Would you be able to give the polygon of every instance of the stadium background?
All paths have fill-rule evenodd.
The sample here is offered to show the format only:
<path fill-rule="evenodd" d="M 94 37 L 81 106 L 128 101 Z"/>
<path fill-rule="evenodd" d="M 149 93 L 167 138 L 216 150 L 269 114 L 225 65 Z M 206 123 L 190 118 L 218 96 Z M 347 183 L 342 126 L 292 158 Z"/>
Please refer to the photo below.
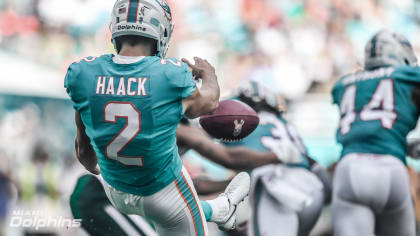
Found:
<path fill-rule="evenodd" d="M 172 37 L 169 56 L 191 58 L 195 56 L 206 58 L 215 65 L 224 97 L 241 81 L 251 79 L 261 81 L 284 96 L 289 106 L 287 117 L 299 130 L 312 155 L 325 165 L 331 164 L 337 157 L 340 150 L 334 139 L 338 118 L 337 109 L 331 104 L 330 89 L 339 76 L 359 69 L 363 62 L 363 49 L 366 42 L 376 31 L 384 28 L 397 31 L 407 36 L 414 45 L 418 56 L 420 51 L 420 0 L 250 0 L 168 0 L 174 17 L 175 31 Z M 80 172 L 80 165 L 76 164 L 73 150 L 75 130 L 72 108 L 62 85 L 68 64 L 85 56 L 113 53 L 113 47 L 110 41 L 109 18 L 114 0 L 0 0 L 0 172 L 13 179 L 15 200 L 3 209 L 5 201 L 0 177 L 0 235 L 22 235 L 23 229 L 8 227 L 7 218 L 14 209 L 42 210 L 53 216 L 70 216 L 68 197 L 71 191 L 71 183 Z M 201 158 L 190 151 L 185 161 L 195 175 L 203 175 L 215 179 L 227 178 L 230 173 L 224 169 Z M 420 164 L 410 159 L 410 165 L 420 172 Z M 65 235 L 73 235 L 72 231 L 58 233 Z M 415 132 L 410 136 L 420 136 Z"/>

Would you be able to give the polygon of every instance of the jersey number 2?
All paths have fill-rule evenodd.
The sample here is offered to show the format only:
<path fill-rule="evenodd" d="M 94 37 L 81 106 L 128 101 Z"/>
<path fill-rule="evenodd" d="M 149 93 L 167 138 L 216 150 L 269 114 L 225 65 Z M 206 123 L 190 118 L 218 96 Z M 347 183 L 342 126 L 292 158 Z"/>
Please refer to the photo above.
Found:
<path fill-rule="evenodd" d="M 383 127 L 387 129 L 392 129 L 394 123 L 397 117 L 397 115 L 394 109 L 394 89 L 393 80 L 388 79 L 380 82 L 375 91 L 369 103 L 365 105 L 360 113 L 360 119 L 364 121 L 380 120 Z M 347 88 L 342 98 L 342 101 L 340 105 L 340 109 L 342 117 L 340 121 L 340 131 L 342 135 L 346 134 L 350 131 L 352 123 L 356 120 L 355 101 L 356 103 L 356 86 L 354 85 Z"/>
<path fill-rule="evenodd" d="M 118 161 L 125 165 L 138 166 L 143 166 L 144 162 L 143 157 L 137 156 L 121 156 L 121 151 L 137 136 L 141 129 L 141 114 L 135 107 L 132 103 L 124 102 L 110 102 L 105 105 L 104 110 L 104 121 L 108 123 L 116 123 L 118 118 L 122 118 L 126 119 L 126 124 L 121 130 L 106 146 L 105 153 L 108 158 Z"/>

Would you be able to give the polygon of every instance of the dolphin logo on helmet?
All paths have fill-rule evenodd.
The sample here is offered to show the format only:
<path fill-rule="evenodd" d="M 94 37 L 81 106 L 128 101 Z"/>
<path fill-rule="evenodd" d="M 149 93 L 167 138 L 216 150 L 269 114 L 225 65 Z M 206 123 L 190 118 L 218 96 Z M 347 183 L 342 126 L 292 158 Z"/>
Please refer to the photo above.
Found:
<path fill-rule="evenodd" d="M 172 21 L 172 16 L 171 11 L 169 5 L 168 5 L 166 0 L 156 0 L 161 6 L 164 10 L 165 16 L 168 20 L 168 21 Z"/>

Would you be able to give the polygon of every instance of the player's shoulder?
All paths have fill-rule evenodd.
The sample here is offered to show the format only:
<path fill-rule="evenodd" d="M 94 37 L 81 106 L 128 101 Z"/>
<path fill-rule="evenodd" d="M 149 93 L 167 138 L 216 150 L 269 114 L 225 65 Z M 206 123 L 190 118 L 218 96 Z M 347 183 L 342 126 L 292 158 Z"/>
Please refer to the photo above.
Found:
<path fill-rule="evenodd" d="M 420 83 L 420 67 L 416 66 L 415 67 L 411 66 L 403 66 L 401 67 L 395 67 L 393 72 L 391 76 L 394 79 L 406 82 Z"/>
<path fill-rule="evenodd" d="M 364 82 L 365 81 L 379 79 L 387 79 L 391 78 L 396 69 L 397 68 L 391 67 L 380 67 L 382 68 L 378 68 L 371 70 L 362 70 L 342 76 L 336 83 L 334 86 L 333 91 L 337 90 L 341 88 L 345 88 L 352 85 Z"/>
<path fill-rule="evenodd" d="M 98 64 L 107 61 L 112 60 L 112 54 L 106 54 L 108 55 L 96 56 L 89 56 L 75 61 L 70 64 L 67 70 L 66 76 L 65 79 L 65 87 L 68 88 L 72 86 L 77 84 L 77 81 L 83 71 L 87 71 L 87 69 L 89 69 L 93 68 L 92 65 Z"/>
<path fill-rule="evenodd" d="M 366 71 L 360 70 L 358 71 L 352 72 L 344 75 L 340 77 L 339 78 L 335 84 L 333 88 L 333 91 L 337 89 L 339 89 L 348 86 L 348 85 L 356 82 L 358 77 L 359 77 Z"/>
<path fill-rule="evenodd" d="M 162 71 L 165 77 L 167 82 L 171 85 L 177 87 L 183 87 L 187 85 L 187 84 L 191 84 L 193 80 L 192 73 L 190 69 L 187 64 L 178 59 L 174 58 L 170 57 L 172 58 L 159 59 L 160 68 L 159 66 L 161 72 Z"/>
<path fill-rule="evenodd" d="M 90 66 L 106 62 L 110 62 L 108 61 L 112 60 L 112 54 L 104 54 L 106 55 L 96 56 L 88 56 L 77 60 L 71 63 L 68 69 L 70 70 L 79 71 L 88 66 Z"/>
<path fill-rule="evenodd" d="M 341 94 L 342 94 L 349 85 L 354 84 L 357 79 L 358 75 L 364 71 L 357 71 L 355 72 L 346 74 L 340 77 L 334 85 L 331 91 L 333 102 L 334 103 L 338 104 L 340 99 Z"/>
<path fill-rule="evenodd" d="M 178 59 L 177 58 L 169 57 L 170 58 L 161 59 L 160 58 L 159 63 L 162 68 L 167 73 L 175 74 L 180 73 L 187 73 L 189 72 L 189 68 L 186 63 L 185 63 Z"/>
<path fill-rule="evenodd" d="M 338 79 L 334 85 L 332 89 L 332 94 L 334 94 L 339 90 L 345 87 L 344 83 L 342 82 L 344 81 L 348 78 L 354 77 L 355 73 L 350 73 L 348 74 L 347 74 L 338 78 Z"/>

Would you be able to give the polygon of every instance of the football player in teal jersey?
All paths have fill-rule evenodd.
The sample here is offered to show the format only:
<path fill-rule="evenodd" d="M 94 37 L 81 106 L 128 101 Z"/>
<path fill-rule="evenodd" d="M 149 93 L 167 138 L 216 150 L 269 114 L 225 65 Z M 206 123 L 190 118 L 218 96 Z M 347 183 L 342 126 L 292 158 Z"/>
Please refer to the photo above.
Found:
<path fill-rule="evenodd" d="M 203 134 L 201 130 L 191 127 L 183 127 L 183 132 L 178 131 L 178 137 L 183 139 L 185 145 L 190 147 L 207 158 L 230 169 L 252 171 L 252 188 L 250 197 L 252 212 L 252 218 L 248 224 L 248 235 L 270 235 L 295 236 L 308 235 L 319 217 L 324 202 L 325 190 L 329 189 L 328 178 L 322 178 L 322 182 L 317 176 L 326 176 L 326 170 L 309 158 L 307 153 L 306 148 L 296 130 L 284 119 L 278 96 L 259 82 L 249 81 L 242 84 L 236 92 L 235 98 L 245 102 L 258 112 L 260 123 L 256 130 L 247 137 L 240 141 L 223 145 L 217 144 Z"/>
<path fill-rule="evenodd" d="M 98 57 L 88 57 L 69 66 L 65 81 L 65 86 L 76 111 L 75 117 L 77 128 L 75 147 L 78 160 L 92 173 L 102 175 L 104 188 L 110 201 L 117 209 L 126 214 L 135 214 L 143 216 L 153 223 L 159 235 L 208 235 L 206 220 L 214 222 L 224 229 L 232 229 L 235 225 L 235 220 L 232 216 L 237 204 L 245 198 L 249 191 L 250 182 L 249 175 L 245 173 L 238 174 L 227 187 L 224 193 L 214 200 L 199 202 L 193 184 L 180 159 L 176 144 L 176 130 L 180 119 L 184 116 L 192 118 L 211 113 L 217 108 L 220 93 L 214 68 L 205 60 L 196 57 L 194 65 L 185 59 L 181 62 L 173 58 L 165 58 L 173 28 L 171 12 L 166 0 L 117 0 L 113 8 L 111 26 L 112 40 L 118 55 L 105 55 Z M 194 78 L 202 78 L 202 86 L 199 90 L 195 85 Z"/>
<path fill-rule="evenodd" d="M 332 91 L 334 103 L 338 104 L 341 116 L 337 133 L 337 140 L 343 147 L 341 158 L 334 173 L 332 212 L 334 231 L 334 235 L 344 236 L 349 235 L 382 235 L 415 236 L 415 214 L 411 196 L 409 179 L 405 165 L 407 144 L 406 139 L 408 132 L 415 128 L 419 115 L 419 103 L 420 69 L 417 65 L 417 60 L 412 47 L 408 40 L 399 34 L 387 31 L 381 31 L 373 36 L 366 46 L 364 70 L 345 76 L 338 81 Z"/>

